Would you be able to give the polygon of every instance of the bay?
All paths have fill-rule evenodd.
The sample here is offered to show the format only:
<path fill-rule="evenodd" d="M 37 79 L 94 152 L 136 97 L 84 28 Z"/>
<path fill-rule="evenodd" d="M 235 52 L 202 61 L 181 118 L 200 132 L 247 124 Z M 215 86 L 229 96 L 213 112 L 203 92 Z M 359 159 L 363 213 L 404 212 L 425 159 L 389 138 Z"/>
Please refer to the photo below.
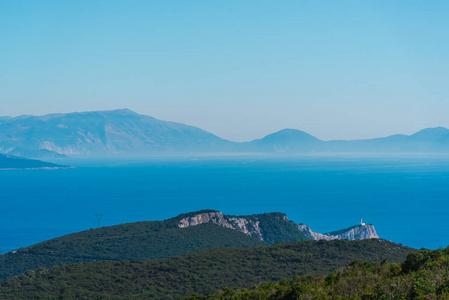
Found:
<path fill-rule="evenodd" d="M 97 227 L 138 221 L 167 219 L 182 213 L 204 209 L 216 209 L 226 214 L 241 215 L 270 212 L 284 212 L 294 222 L 308 224 L 314 231 L 325 232 L 346 228 L 359 223 L 362 217 L 365 223 L 373 224 L 381 238 L 417 248 L 436 248 L 449 246 L 449 157 L 445 156 L 304 156 L 300 157 L 256 156 L 199 157 L 195 156 L 174 157 L 81 159 L 57 160 L 53 162 L 74 165 L 76 169 L 60 170 L 0 171 L 0 250 L 4 252 L 70 233 Z M 99 223 L 95 215 L 102 215 Z"/>

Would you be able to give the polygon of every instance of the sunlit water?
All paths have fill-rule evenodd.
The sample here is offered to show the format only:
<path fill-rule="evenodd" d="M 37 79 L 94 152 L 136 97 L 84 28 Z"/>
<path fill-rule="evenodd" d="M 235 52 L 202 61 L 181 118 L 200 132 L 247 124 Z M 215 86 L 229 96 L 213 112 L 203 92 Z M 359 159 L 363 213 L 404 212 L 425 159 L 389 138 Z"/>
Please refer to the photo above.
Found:
<path fill-rule="evenodd" d="M 307 224 L 315 231 L 326 232 L 344 228 L 357 224 L 362 216 L 365 223 L 373 223 L 380 237 L 410 246 L 432 248 L 449 246 L 449 157 L 334 157 L 313 156 L 309 157 L 234 157 L 198 158 L 192 157 L 176 158 L 77 160 L 59 162 L 75 165 L 77 169 L 45 171 L 0 171 L 0 250 L 6 251 L 69 233 L 97 227 L 96 214 L 102 214 L 101 226 L 146 220 L 162 220 L 182 213 L 204 209 L 216 209 L 228 214 L 239 215 L 278 211 L 286 213 L 291 220 Z"/>

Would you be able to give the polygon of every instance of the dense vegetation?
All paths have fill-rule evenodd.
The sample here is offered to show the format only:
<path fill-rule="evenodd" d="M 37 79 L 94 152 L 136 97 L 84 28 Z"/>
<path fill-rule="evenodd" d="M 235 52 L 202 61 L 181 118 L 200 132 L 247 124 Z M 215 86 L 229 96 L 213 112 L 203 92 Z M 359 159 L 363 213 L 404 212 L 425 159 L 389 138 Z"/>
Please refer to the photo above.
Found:
<path fill-rule="evenodd" d="M 280 299 L 389 299 L 449 299 L 449 247 L 445 249 L 419 251 L 408 255 L 406 260 L 403 264 L 389 263 L 385 260 L 381 262 L 363 262 L 359 260 L 353 262 L 347 267 L 323 277 L 297 276 L 292 279 L 278 282 L 270 282 L 248 289 L 233 289 L 227 288 L 208 296 L 194 296 L 187 298 L 191 300 L 208 299 L 269 299 L 273 300 Z"/>
<path fill-rule="evenodd" d="M 81 263 L 45 270 L 29 271 L 19 276 L 0 280 L 0 299 L 11 299 L 61 298 L 68 299 L 115 299 L 128 298 L 171 299 L 188 296 L 194 293 L 205 294 L 214 292 L 225 287 L 237 287 L 248 288 L 266 281 L 276 281 L 298 275 L 310 274 L 319 275 L 327 274 L 347 265 L 357 259 L 368 261 L 387 259 L 394 262 L 405 261 L 406 255 L 415 250 L 382 240 L 373 239 L 356 241 L 337 240 L 331 241 L 310 241 L 286 243 L 280 243 L 272 246 L 236 249 L 230 248 L 219 248 L 161 260 L 135 261 L 112 261 Z"/>
<path fill-rule="evenodd" d="M 243 216 L 223 215 L 223 221 L 235 226 L 235 219 L 244 219 L 247 221 L 246 225 L 248 230 L 248 234 L 259 238 L 259 232 L 264 241 L 270 244 L 274 244 L 280 242 L 286 242 L 310 240 L 302 231 L 298 230 L 297 225 L 292 221 L 288 220 L 286 214 L 278 212 L 272 212 L 270 213 L 256 214 Z M 201 210 L 201 211 L 183 214 L 175 218 L 180 220 L 184 218 L 193 217 L 201 213 L 219 212 L 214 210 Z M 255 229 L 257 225 L 258 229 Z M 260 229 L 260 232 L 257 230 Z"/>
<path fill-rule="evenodd" d="M 131 223 L 89 230 L 64 236 L 4 254 L 0 256 L 0 278 L 21 274 L 26 271 L 65 265 L 81 262 L 112 260 L 136 260 L 159 259 L 220 247 L 248 247 L 268 245 L 276 242 L 293 241 L 301 241 L 307 239 L 303 233 L 297 229 L 295 223 L 287 220 L 285 214 L 277 213 L 268 213 L 241 217 L 258 223 L 260 227 L 265 242 L 239 232 L 210 224 L 185 228 L 178 228 L 181 219 L 194 216 L 201 213 L 216 212 L 212 210 L 204 210 L 196 212 L 187 213 L 164 221 L 151 221 Z M 225 220 L 233 217 L 224 215 Z"/>
<path fill-rule="evenodd" d="M 236 231 L 211 224 L 204 224 L 181 229 L 177 225 L 177 219 L 171 219 L 166 221 L 139 222 L 95 229 L 68 235 L 4 254 L 0 256 L 0 277 L 3 278 L 23 273 L 28 270 L 35 270 L 39 268 L 49 268 L 55 266 L 61 266 L 81 262 L 112 260 L 135 260 L 158 259 L 220 247 L 253 247 L 267 244 L 257 239 Z"/>
<path fill-rule="evenodd" d="M 274 244 L 280 242 L 303 241 L 310 239 L 304 233 L 299 230 L 294 222 L 288 220 L 286 215 L 282 213 L 266 213 L 262 214 L 243 216 L 226 216 L 226 218 L 236 218 L 234 217 L 244 218 L 249 221 L 258 222 L 260 228 L 262 233 L 263 239 L 270 244 Z M 249 226 L 251 223 L 248 223 Z"/>

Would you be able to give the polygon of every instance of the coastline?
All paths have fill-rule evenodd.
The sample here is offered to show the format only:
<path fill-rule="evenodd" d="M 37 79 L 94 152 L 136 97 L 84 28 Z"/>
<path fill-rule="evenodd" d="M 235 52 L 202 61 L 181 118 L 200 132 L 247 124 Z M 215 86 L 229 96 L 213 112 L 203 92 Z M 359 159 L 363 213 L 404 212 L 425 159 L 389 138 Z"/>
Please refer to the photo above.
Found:
<path fill-rule="evenodd" d="M 71 166 L 66 167 L 62 166 L 60 167 L 44 167 L 26 168 L 0 168 L 0 171 L 22 171 L 39 170 L 52 170 L 69 169 L 75 169 L 75 167 Z"/>

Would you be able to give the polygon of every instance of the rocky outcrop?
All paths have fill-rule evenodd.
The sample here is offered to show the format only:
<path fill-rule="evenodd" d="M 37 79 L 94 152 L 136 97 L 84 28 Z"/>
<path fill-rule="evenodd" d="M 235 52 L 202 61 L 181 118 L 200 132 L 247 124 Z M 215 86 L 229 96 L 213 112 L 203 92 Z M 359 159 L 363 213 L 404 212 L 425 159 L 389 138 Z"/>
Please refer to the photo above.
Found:
<path fill-rule="evenodd" d="M 227 228 L 239 231 L 250 236 L 256 237 L 263 241 L 264 240 L 260 226 L 260 222 L 258 221 L 247 220 L 246 218 L 242 217 L 231 217 L 225 216 L 222 212 L 216 211 L 211 211 L 197 214 L 193 216 L 183 218 L 180 221 L 179 227 L 182 228 L 193 226 L 205 223 L 210 223 L 218 225 Z"/>
<path fill-rule="evenodd" d="M 183 228 L 193 226 L 205 223 L 211 223 L 224 227 L 232 229 L 236 228 L 231 225 L 230 225 L 224 217 L 223 213 L 216 211 L 218 212 L 213 211 L 215 212 L 210 212 L 200 213 L 193 216 L 184 218 L 180 220 L 179 228 Z"/>
<path fill-rule="evenodd" d="M 298 224 L 298 229 L 309 237 L 314 240 L 333 240 L 337 239 L 356 240 L 368 239 L 375 238 L 379 238 L 375 229 L 373 225 L 369 224 L 365 225 L 366 224 L 353 226 L 342 230 L 323 234 L 312 231 L 308 225 L 302 224 Z"/>
<path fill-rule="evenodd" d="M 314 240 L 329 240 L 338 239 L 335 237 L 334 239 L 334 236 L 330 236 L 316 232 L 313 232 L 308 225 L 303 224 L 299 224 L 298 223 L 297 228 L 309 237 Z"/>
<path fill-rule="evenodd" d="M 258 238 L 263 241 L 265 241 L 264 240 L 260 226 L 260 221 L 256 221 L 248 220 L 244 218 L 232 217 L 234 218 L 229 218 L 229 220 L 234 226 L 237 230 L 248 235 Z"/>
<path fill-rule="evenodd" d="M 281 213 L 274 213 L 258 215 L 244 216 L 226 216 L 221 212 L 217 211 L 207 210 L 181 217 L 178 226 L 184 228 L 205 223 L 210 223 L 241 232 L 272 244 L 278 242 L 306 240 L 333 240 L 338 239 L 355 240 L 379 238 L 373 225 L 368 225 L 362 224 L 338 231 L 323 234 L 317 232 L 313 232 L 308 225 L 302 224 L 296 224 L 288 219 L 286 215 Z"/>

